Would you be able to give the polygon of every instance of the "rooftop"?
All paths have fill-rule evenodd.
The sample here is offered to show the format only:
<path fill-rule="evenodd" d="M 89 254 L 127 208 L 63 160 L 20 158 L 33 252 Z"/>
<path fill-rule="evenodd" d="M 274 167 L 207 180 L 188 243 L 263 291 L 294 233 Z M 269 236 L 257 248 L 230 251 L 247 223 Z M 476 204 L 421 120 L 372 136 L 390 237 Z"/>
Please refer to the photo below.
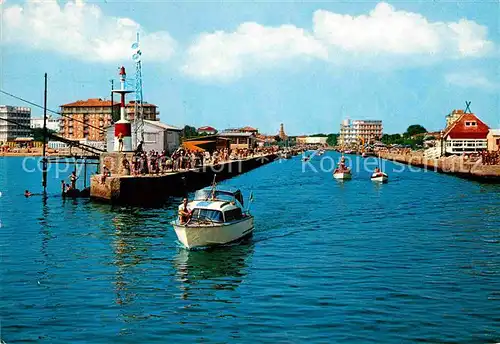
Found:
<path fill-rule="evenodd" d="M 84 100 L 80 100 L 70 103 L 62 105 L 60 106 L 63 107 L 96 107 L 111 106 L 111 101 L 109 100 L 104 100 L 100 98 L 89 98 L 91 99 Z M 114 105 L 119 105 L 119 102 L 114 102 Z"/>
<path fill-rule="evenodd" d="M 490 128 L 472 113 L 464 113 L 446 129 L 443 135 L 444 139 L 448 136 L 453 139 L 473 139 L 486 138 Z M 474 125 L 470 125 L 471 121 L 476 123 Z"/>
<path fill-rule="evenodd" d="M 216 131 L 216 129 L 210 126 L 203 126 L 201 127 L 200 127 L 196 130 L 199 131 Z"/>
<path fill-rule="evenodd" d="M 249 126 L 245 126 L 247 127 L 240 128 L 239 130 L 244 131 L 256 131 L 258 130 L 254 128 Z"/>
<path fill-rule="evenodd" d="M 174 126 L 163 123 L 159 121 L 144 120 L 145 123 L 149 123 L 149 124 L 157 126 L 168 130 L 180 131 L 183 129 Z"/>
<path fill-rule="evenodd" d="M 249 132 L 222 132 L 218 134 L 219 136 L 236 137 L 249 137 L 253 136 L 253 133 Z"/>
<path fill-rule="evenodd" d="M 143 102 L 142 106 L 145 107 L 157 107 L 156 105 L 145 102 Z M 130 107 L 135 106 L 135 100 L 128 101 L 130 102 L 125 106 Z"/>

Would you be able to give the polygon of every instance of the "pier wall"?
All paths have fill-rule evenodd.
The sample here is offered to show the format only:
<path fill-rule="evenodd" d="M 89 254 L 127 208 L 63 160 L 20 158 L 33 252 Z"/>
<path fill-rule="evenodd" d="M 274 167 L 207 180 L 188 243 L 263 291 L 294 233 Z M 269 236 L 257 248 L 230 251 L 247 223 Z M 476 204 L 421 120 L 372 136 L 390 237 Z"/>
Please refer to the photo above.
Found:
<path fill-rule="evenodd" d="M 275 160 L 276 154 L 270 154 L 246 159 L 226 162 L 215 165 L 210 165 L 185 171 L 173 172 L 161 175 L 129 176 L 119 175 L 121 167 L 121 160 L 114 160 L 111 170 L 111 177 L 107 177 L 104 183 L 101 183 L 101 175 L 92 175 L 90 194 L 92 199 L 109 203 L 139 206 L 161 204 L 170 196 L 184 196 L 188 192 L 196 190 L 211 184 L 216 173 L 218 181 L 233 177 L 269 163 Z M 101 164 L 108 163 L 114 158 L 109 156 L 117 153 L 106 153 L 101 158 Z"/>
<path fill-rule="evenodd" d="M 459 156 L 442 157 L 437 159 L 428 159 L 424 157 L 422 153 L 396 154 L 395 153 L 381 152 L 380 155 L 381 158 L 431 170 L 441 173 L 445 173 L 455 175 L 464 178 L 489 182 L 500 182 L 500 165 L 483 165 L 480 159 L 471 161 Z"/>

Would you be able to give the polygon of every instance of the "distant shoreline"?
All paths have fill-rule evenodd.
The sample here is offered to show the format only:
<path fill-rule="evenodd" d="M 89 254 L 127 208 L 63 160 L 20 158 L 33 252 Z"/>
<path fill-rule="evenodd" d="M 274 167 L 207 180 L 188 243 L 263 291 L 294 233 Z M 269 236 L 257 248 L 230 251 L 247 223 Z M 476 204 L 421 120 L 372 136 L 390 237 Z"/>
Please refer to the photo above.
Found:
<path fill-rule="evenodd" d="M 26 153 L 28 152 L 0 152 L 0 157 L 43 157 L 42 153 L 38 152 Z M 61 153 L 47 153 L 47 157 L 54 156 L 66 156 L 69 154 Z"/>

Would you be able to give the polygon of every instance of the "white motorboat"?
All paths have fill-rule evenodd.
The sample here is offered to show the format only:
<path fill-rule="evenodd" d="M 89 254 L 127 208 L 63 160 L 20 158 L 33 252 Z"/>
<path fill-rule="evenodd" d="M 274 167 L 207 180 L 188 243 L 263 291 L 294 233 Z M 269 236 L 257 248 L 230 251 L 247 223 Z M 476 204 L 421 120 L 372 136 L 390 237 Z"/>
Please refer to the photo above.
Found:
<path fill-rule="evenodd" d="M 352 179 L 352 175 L 350 169 L 344 170 L 342 170 L 336 169 L 333 174 L 333 176 L 335 179 L 348 180 Z"/>
<path fill-rule="evenodd" d="M 339 163 L 337 168 L 333 171 L 333 176 L 335 179 L 346 180 L 352 179 L 351 169 L 346 166 L 345 161 L 345 157 L 342 155 Z"/>
<path fill-rule="evenodd" d="M 388 175 L 385 173 L 380 171 L 378 172 L 374 172 L 371 177 L 371 179 L 372 181 L 385 183 L 388 182 Z"/>
<path fill-rule="evenodd" d="M 206 247 L 234 243 L 252 235 L 254 228 L 254 219 L 248 210 L 243 208 L 243 199 L 241 191 L 238 189 L 226 187 L 220 187 L 215 185 L 197 191 L 193 201 L 179 206 L 179 214 L 186 213 L 185 207 L 190 215 L 182 219 L 180 215 L 176 221 L 172 222 L 174 229 L 179 241 L 188 249 Z"/>

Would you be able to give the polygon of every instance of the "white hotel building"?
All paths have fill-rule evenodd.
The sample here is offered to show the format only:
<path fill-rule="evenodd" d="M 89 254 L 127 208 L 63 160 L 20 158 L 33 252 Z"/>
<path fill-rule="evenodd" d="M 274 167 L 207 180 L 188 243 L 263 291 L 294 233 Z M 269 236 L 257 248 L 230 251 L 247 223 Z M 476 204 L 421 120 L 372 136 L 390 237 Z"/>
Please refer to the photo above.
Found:
<path fill-rule="evenodd" d="M 31 117 L 31 108 L 27 107 L 10 106 L 6 105 L 0 105 L 0 142 L 5 143 L 9 141 L 15 141 L 16 138 L 27 138 L 31 136 L 31 131 L 29 130 Z M 1 120 L 2 118 L 14 121 L 19 124 L 29 128 L 21 127 L 13 123 Z"/>
<path fill-rule="evenodd" d="M 352 120 L 346 119 L 341 123 L 340 128 L 339 145 L 347 145 L 359 143 L 361 139 L 366 143 L 373 141 L 378 140 L 382 137 L 383 130 L 382 121 L 380 120 Z"/>

